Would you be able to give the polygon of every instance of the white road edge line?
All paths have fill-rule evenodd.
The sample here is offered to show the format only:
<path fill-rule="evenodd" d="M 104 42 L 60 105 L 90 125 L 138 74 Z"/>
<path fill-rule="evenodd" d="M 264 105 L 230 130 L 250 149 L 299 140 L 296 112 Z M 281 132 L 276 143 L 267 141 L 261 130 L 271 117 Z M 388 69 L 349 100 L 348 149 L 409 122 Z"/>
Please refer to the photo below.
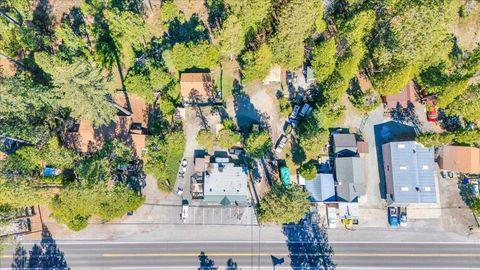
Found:
<path fill-rule="evenodd" d="M 251 240 L 201 240 L 195 241 L 189 240 L 181 241 L 183 240 L 165 241 L 131 241 L 89 240 L 56 240 L 56 243 L 62 245 L 71 245 L 94 244 L 99 244 L 105 245 L 110 244 L 114 245 L 133 244 L 182 244 L 211 243 L 251 243 Z M 328 244 L 429 244 L 450 245 L 454 245 L 458 244 L 463 245 L 479 245 L 480 247 L 480 242 L 464 242 L 428 241 L 424 242 L 404 241 L 329 241 Z M 261 241 L 261 243 L 269 243 L 273 244 L 278 243 L 286 243 L 286 240 L 275 240 L 271 241 L 265 240 L 267 241 Z M 37 243 L 38 241 L 25 240 L 21 243 Z"/>

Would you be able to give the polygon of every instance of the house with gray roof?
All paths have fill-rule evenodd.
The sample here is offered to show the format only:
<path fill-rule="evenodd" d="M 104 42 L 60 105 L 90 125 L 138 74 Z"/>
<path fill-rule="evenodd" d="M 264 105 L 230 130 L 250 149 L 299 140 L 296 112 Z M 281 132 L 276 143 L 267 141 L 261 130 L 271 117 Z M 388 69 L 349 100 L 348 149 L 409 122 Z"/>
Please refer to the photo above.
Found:
<path fill-rule="evenodd" d="M 203 187 L 204 194 L 203 198 L 205 203 L 212 204 L 220 204 L 224 206 L 237 203 L 238 204 L 243 204 L 247 203 L 248 193 L 247 183 L 248 177 L 248 173 L 246 168 L 242 166 L 237 166 L 232 163 L 210 163 L 204 175 L 204 189 Z"/>
<path fill-rule="evenodd" d="M 402 142 L 392 142 L 382 145 L 383 163 L 385 174 L 387 195 L 391 198 L 391 205 L 404 206 L 411 204 L 426 203 L 437 203 L 436 186 L 434 168 L 434 149 L 425 147 L 414 141 L 406 141 Z"/>
<path fill-rule="evenodd" d="M 305 187 L 307 191 L 311 194 L 310 201 L 315 202 L 328 202 L 335 201 L 335 190 L 334 179 L 333 174 L 325 173 L 319 173 L 315 178 L 311 180 L 305 181 Z"/>
<path fill-rule="evenodd" d="M 333 134 L 334 152 L 336 154 L 350 153 L 350 155 L 355 155 L 357 152 L 357 143 L 356 138 L 354 134 L 346 134 L 336 133 L 338 134 Z"/>
<path fill-rule="evenodd" d="M 342 202 L 357 202 L 359 197 L 365 195 L 366 191 L 365 186 L 366 173 L 365 168 L 365 161 L 363 157 L 338 157 L 335 161 L 335 175 L 337 183 L 337 201 Z"/>

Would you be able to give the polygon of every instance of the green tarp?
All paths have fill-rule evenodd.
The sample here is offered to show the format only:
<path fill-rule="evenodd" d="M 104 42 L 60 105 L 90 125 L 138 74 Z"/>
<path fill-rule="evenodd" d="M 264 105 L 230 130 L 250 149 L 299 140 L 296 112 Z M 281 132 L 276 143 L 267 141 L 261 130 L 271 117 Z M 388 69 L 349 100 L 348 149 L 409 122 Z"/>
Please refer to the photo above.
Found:
<path fill-rule="evenodd" d="M 290 172 L 288 167 L 282 167 L 280 170 L 281 179 L 284 185 L 288 187 L 291 183 Z"/>

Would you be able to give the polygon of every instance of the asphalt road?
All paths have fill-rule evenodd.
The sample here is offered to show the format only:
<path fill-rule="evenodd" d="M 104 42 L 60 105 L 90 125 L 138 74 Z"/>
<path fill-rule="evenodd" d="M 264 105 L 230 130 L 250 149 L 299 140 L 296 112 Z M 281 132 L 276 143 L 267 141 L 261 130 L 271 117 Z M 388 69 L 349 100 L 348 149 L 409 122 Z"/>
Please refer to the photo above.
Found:
<path fill-rule="evenodd" d="M 303 261 L 323 259 L 328 256 L 311 255 L 311 245 L 303 243 L 290 243 L 290 250 L 294 250 L 291 255 L 285 242 L 279 241 L 261 242 L 233 242 L 223 241 L 201 242 L 118 242 L 96 241 L 72 241 L 51 243 L 39 260 L 63 261 L 60 257 L 64 255 L 66 264 L 73 269 L 197 269 L 213 265 L 219 269 L 227 269 L 227 262 L 231 259 L 238 264 L 238 269 L 291 269 L 291 258 L 298 263 Z M 332 258 L 338 269 L 480 269 L 480 243 L 444 242 L 430 242 L 426 243 L 414 242 L 331 242 L 335 254 Z M 8 247 L 1 259 L 0 263 L 1 269 L 10 269 L 14 258 L 12 250 Z M 32 249 L 32 244 L 24 244 L 28 254 Z M 16 257 L 17 264 L 21 263 L 21 257 Z"/>

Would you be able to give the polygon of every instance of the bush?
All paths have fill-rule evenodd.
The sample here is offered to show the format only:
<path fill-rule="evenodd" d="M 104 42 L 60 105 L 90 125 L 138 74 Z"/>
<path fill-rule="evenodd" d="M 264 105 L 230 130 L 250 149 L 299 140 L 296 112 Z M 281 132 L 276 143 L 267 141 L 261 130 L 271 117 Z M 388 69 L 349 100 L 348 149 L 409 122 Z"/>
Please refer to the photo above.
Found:
<path fill-rule="evenodd" d="M 304 163 L 299 169 L 299 174 L 307 180 L 313 180 L 317 175 L 317 166 L 314 162 L 310 161 L 311 162 Z"/>

